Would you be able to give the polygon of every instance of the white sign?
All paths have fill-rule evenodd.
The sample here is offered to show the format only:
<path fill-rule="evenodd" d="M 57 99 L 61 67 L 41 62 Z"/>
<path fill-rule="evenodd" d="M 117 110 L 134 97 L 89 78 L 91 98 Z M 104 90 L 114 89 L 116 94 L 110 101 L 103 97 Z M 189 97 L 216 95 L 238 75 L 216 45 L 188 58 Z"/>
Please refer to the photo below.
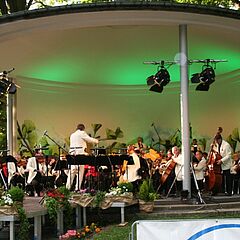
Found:
<path fill-rule="evenodd" d="M 137 240 L 211 240 L 221 240 L 225 239 L 230 240 L 240 240 L 240 219 L 223 219 L 221 220 L 193 220 L 163 221 L 139 221 L 136 223 L 137 233 Z"/>

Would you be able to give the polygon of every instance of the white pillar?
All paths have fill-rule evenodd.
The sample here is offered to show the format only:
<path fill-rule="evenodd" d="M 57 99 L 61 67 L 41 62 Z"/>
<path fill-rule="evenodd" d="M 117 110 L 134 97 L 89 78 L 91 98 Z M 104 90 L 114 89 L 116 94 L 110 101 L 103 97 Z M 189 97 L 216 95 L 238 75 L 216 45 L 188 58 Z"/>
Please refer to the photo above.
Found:
<path fill-rule="evenodd" d="M 182 145 L 182 154 L 184 166 L 183 167 L 183 172 L 184 176 L 183 183 L 183 190 L 188 190 L 190 194 L 189 193 L 189 197 L 191 196 L 190 165 L 190 140 L 189 125 L 189 118 L 188 95 L 188 89 L 189 85 L 188 80 L 188 60 L 187 37 L 187 25 L 183 24 L 184 25 L 179 25 L 179 39 L 180 61 L 180 69 L 181 91 L 180 97 L 181 111 L 181 123 Z"/>

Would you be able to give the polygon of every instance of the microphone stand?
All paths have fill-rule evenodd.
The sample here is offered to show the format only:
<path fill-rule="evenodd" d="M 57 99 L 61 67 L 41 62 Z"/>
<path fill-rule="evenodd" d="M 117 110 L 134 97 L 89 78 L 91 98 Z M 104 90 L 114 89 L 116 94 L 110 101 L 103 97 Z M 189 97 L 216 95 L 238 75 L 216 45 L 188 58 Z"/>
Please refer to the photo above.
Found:
<path fill-rule="evenodd" d="M 46 131 L 44 132 L 44 136 L 46 136 L 48 138 L 54 143 L 58 146 L 58 161 L 56 163 L 57 166 L 59 159 L 60 161 L 61 150 L 66 153 L 68 153 L 68 151 L 54 140 L 53 138 L 48 135 Z M 47 173 L 48 171 L 48 165 L 47 167 Z"/>
<path fill-rule="evenodd" d="M 47 134 L 47 131 L 45 131 L 43 135 L 44 136 L 46 136 L 48 138 L 54 143 L 58 146 L 58 160 L 56 164 L 57 164 L 60 159 L 60 155 L 61 149 L 65 152 L 68 153 L 68 151 L 59 144 L 51 137 Z M 39 201 L 40 205 L 43 201 L 44 199 L 44 195 L 41 200 Z M 48 172 L 48 167 L 46 164 L 47 170 L 47 174 Z M 48 174 L 47 175 L 48 177 Z"/>
<path fill-rule="evenodd" d="M 58 150 L 59 156 L 60 158 L 60 152 L 62 149 L 65 153 L 69 153 L 68 152 L 65 148 L 60 145 L 52 138 L 46 133 L 48 132 L 44 133 L 44 137 L 45 136 L 48 138 L 54 143 L 58 146 Z"/>

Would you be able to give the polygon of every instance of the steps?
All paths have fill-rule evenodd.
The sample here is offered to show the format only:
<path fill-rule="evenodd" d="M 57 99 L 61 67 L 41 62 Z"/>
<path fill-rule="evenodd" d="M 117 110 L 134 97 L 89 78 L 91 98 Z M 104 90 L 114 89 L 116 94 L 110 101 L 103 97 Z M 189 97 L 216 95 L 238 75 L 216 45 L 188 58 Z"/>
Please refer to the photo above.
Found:
<path fill-rule="evenodd" d="M 200 204 L 194 199 L 187 200 L 183 201 L 179 198 L 175 198 L 161 199 L 154 201 L 154 208 L 153 212 L 148 217 L 171 218 L 175 217 L 178 218 L 182 218 L 191 217 L 195 218 L 222 217 L 226 216 L 239 217 L 240 215 L 240 195 L 228 196 L 221 195 L 219 196 L 202 196 L 203 200 L 204 200 L 205 204 Z"/>

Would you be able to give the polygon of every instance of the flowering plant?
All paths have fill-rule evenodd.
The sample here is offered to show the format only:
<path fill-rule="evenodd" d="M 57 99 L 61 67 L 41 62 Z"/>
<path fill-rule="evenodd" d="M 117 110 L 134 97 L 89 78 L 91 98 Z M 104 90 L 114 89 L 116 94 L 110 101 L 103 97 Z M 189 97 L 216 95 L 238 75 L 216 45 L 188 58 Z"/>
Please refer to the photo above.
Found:
<path fill-rule="evenodd" d="M 27 218 L 25 210 L 21 204 L 20 205 L 18 204 L 23 202 L 24 195 L 24 191 L 21 189 L 17 187 L 12 187 L 7 191 L 2 193 L 1 195 L 0 202 L 0 206 L 6 206 L 6 205 L 14 209 L 14 215 L 16 211 L 17 212 L 19 221 L 20 221 L 20 225 L 18 230 L 17 233 L 17 239 L 22 240 L 28 239 L 28 237 L 30 225 Z"/>
<path fill-rule="evenodd" d="M 105 194 L 107 195 L 105 196 L 113 196 L 126 195 L 133 191 L 133 184 L 130 182 L 122 180 L 117 183 L 117 187 L 114 187 L 110 188 L 110 192 Z"/>
<path fill-rule="evenodd" d="M 0 206 L 6 205 L 11 206 L 13 205 L 13 201 L 11 195 L 6 193 L 7 194 L 3 194 L 0 200 Z"/>
<path fill-rule="evenodd" d="M 11 206 L 15 204 L 13 203 L 20 202 L 22 203 L 24 198 L 24 192 L 21 188 L 17 187 L 11 187 L 9 190 L 5 191 L 1 191 L 0 200 L 0 206 L 6 205 Z"/>
<path fill-rule="evenodd" d="M 101 231 L 101 228 L 99 227 L 94 223 L 93 222 L 90 226 L 86 226 L 82 229 L 78 230 L 69 230 L 63 235 L 59 236 L 59 239 L 62 240 L 72 240 L 79 239 L 81 240 L 86 239 L 93 238 L 93 236 Z"/>
<path fill-rule="evenodd" d="M 94 196 L 96 194 L 96 190 L 94 189 L 84 188 L 86 189 L 81 189 L 80 192 L 80 194 L 82 194 L 90 196 Z"/>
<path fill-rule="evenodd" d="M 47 191 L 44 197 L 44 203 L 47 209 L 51 221 L 55 223 L 57 219 L 57 213 L 61 208 L 64 212 L 65 210 L 65 216 L 64 220 L 67 221 L 68 221 L 68 219 L 67 215 L 69 215 L 69 219 L 70 219 L 70 215 L 72 211 L 71 205 L 70 204 L 68 200 L 69 200 L 70 196 L 70 191 L 64 187 L 60 187 L 60 188 Z M 70 222 L 66 224 L 71 224 Z"/>

